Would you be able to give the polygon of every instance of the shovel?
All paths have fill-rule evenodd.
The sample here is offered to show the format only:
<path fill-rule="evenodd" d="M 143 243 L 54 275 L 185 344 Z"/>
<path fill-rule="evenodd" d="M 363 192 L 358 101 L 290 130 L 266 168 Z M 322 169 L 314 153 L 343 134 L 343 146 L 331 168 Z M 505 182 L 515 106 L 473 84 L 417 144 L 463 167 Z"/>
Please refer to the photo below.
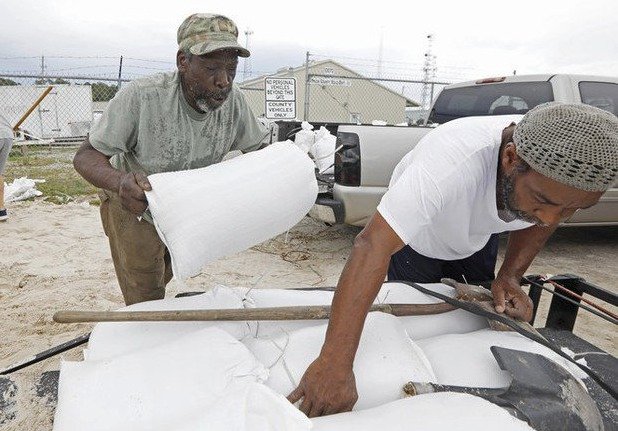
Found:
<path fill-rule="evenodd" d="M 577 380 L 558 364 L 539 354 L 492 346 L 491 350 L 501 369 L 510 373 L 513 379 L 508 388 L 474 388 L 425 383 L 409 382 L 404 387 L 404 392 L 411 396 L 439 392 L 456 392 L 465 393 L 481 397 L 506 409 L 514 416 L 527 422 L 535 429 L 539 431 L 569 430 L 576 431 L 603 431 L 604 427 L 601 415 L 594 401 Z"/>

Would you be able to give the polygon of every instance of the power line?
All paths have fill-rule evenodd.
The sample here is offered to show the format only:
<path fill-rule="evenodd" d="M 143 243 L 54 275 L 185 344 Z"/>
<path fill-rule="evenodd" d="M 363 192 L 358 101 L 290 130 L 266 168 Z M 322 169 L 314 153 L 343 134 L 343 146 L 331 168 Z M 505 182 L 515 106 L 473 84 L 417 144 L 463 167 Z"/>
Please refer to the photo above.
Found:
<path fill-rule="evenodd" d="M 175 64 L 175 62 L 170 61 L 154 60 L 148 59 L 144 59 L 128 57 L 124 57 L 124 59 L 139 61 L 155 63 L 170 64 L 176 65 Z"/>

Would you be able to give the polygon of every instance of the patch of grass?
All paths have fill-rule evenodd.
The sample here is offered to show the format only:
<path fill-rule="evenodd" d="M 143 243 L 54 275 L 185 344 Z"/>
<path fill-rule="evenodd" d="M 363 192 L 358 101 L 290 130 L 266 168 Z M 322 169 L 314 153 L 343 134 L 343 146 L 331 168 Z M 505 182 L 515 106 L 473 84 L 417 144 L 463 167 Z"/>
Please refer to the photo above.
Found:
<path fill-rule="evenodd" d="M 33 179 L 44 179 L 46 183 L 40 183 L 36 186 L 43 194 L 44 200 L 58 204 L 62 204 L 70 202 L 81 196 L 88 196 L 96 194 L 97 189 L 81 177 L 74 169 L 72 163 L 72 157 L 76 148 L 54 148 L 50 150 L 45 148 L 29 149 L 22 155 L 20 150 L 14 148 L 11 152 L 6 168 L 5 181 L 10 182 L 17 178 L 26 177 Z"/>

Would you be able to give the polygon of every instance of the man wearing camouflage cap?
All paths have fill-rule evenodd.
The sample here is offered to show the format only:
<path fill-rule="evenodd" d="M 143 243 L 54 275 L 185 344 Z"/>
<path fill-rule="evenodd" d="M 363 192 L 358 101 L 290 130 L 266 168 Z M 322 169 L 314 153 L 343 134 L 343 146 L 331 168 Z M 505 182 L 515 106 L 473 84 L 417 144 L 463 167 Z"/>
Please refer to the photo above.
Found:
<path fill-rule="evenodd" d="M 532 303 L 519 285 L 520 280 L 536 255 L 559 224 L 579 209 L 593 206 L 618 177 L 618 118 L 613 114 L 588 105 L 550 103 L 536 106 L 524 116 L 469 117 L 448 122 L 429 133 L 396 167 L 387 192 L 383 197 L 374 216 L 356 239 L 353 249 L 339 280 L 324 344 L 318 358 L 310 365 L 298 386 L 287 398 L 292 402 L 302 401 L 300 408 L 311 417 L 351 410 L 358 398 L 352 366 L 367 313 L 388 273 L 389 280 L 402 280 L 425 283 L 438 282 L 443 276 L 470 282 L 495 279 L 491 286 L 496 310 L 525 321 L 532 318 Z M 510 231 L 504 262 L 494 279 L 497 251 L 496 233 Z"/>
<path fill-rule="evenodd" d="M 155 173 L 199 168 L 220 162 L 229 151 L 238 150 L 245 152 L 257 150 L 267 133 L 254 116 L 240 90 L 233 83 L 239 57 L 248 57 L 251 53 L 237 43 L 238 31 L 233 21 L 221 15 L 207 14 L 192 14 L 178 28 L 177 71 L 164 73 L 133 81 L 122 88 L 110 102 L 101 119 L 93 125 L 89 135 L 74 157 L 74 167 L 89 182 L 100 188 L 102 225 L 108 237 L 117 277 L 127 305 L 143 301 L 164 298 L 166 285 L 172 277 L 169 253 L 152 224 L 144 192 L 152 189 L 146 176 Z"/>

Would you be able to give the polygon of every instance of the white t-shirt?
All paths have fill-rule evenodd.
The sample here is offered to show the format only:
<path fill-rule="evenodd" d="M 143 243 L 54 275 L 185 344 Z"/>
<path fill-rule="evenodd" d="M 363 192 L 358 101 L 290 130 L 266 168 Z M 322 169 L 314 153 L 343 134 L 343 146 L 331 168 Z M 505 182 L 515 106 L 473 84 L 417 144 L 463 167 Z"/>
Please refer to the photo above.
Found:
<path fill-rule="evenodd" d="M 498 160 L 502 130 L 513 122 L 517 123 L 521 119 L 521 115 L 471 117 L 454 120 L 438 127 L 422 138 L 415 148 L 403 158 L 394 170 L 387 193 L 383 197 L 377 209 L 382 216 L 405 244 L 424 256 L 446 260 L 456 260 L 466 258 L 483 248 L 493 233 L 523 229 L 529 227 L 530 223 L 517 220 L 506 222 L 499 218 L 496 201 L 496 187 Z"/>

